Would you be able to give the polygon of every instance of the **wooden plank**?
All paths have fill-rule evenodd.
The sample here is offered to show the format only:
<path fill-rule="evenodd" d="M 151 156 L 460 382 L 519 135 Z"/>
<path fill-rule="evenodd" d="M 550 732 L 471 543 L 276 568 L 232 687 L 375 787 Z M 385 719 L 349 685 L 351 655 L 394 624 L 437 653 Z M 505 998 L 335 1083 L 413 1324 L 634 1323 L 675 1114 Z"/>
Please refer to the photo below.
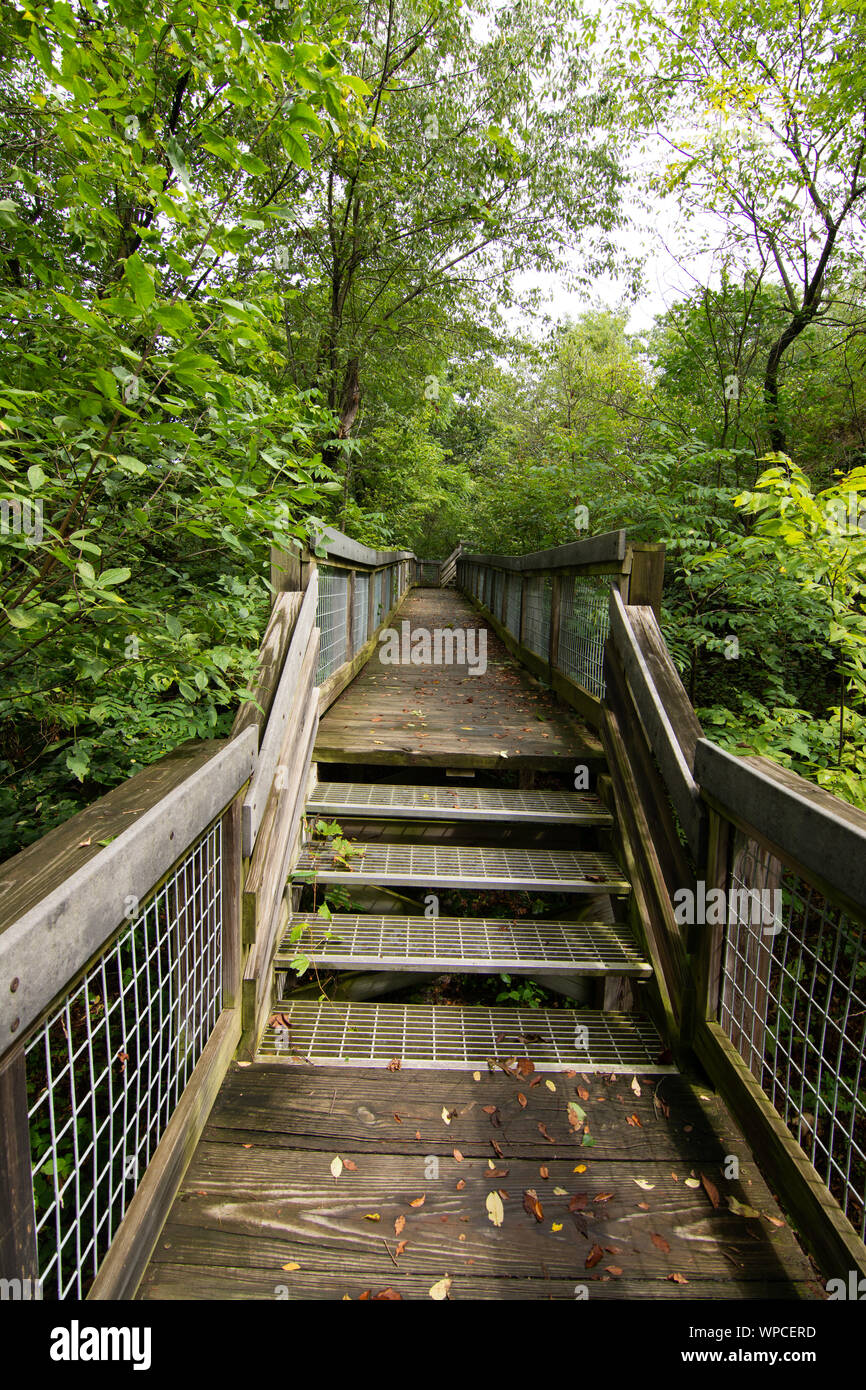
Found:
<path fill-rule="evenodd" d="M 314 679 L 319 647 L 319 630 L 314 628 L 295 690 L 295 702 L 276 770 L 277 774 L 260 827 L 243 890 L 243 941 L 250 945 L 255 939 L 258 927 L 270 920 L 277 896 L 281 896 L 282 887 L 277 881 L 283 858 L 288 827 L 297 799 L 301 777 L 306 775 L 300 763 L 309 738 L 311 724 L 317 717 L 317 702 Z"/>
<path fill-rule="evenodd" d="M 262 738 L 256 769 L 244 801 L 243 812 L 243 857 L 251 856 L 266 807 L 286 733 L 293 710 L 299 675 L 307 653 L 310 637 L 315 625 L 318 597 L 318 573 L 312 576 L 305 593 L 274 698 L 269 719 Z"/>
<path fill-rule="evenodd" d="M 243 865 L 242 858 L 242 834 L 241 821 L 242 795 L 237 795 L 222 817 L 221 896 L 222 918 L 222 1007 L 233 1007 L 240 1004 L 242 965 L 241 899 Z"/>
<path fill-rule="evenodd" d="M 299 551 L 290 553 L 273 546 L 270 551 L 270 580 L 274 593 L 274 603 L 281 591 L 296 591 L 302 589 L 301 576 L 301 556 Z"/>
<path fill-rule="evenodd" d="M 301 592 L 277 593 L 270 620 L 262 641 L 255 677 L 250 687 L 252 698 L 243 702 L 238 709 L 232 728 L 231 737 L 235 737 L 248 727 L 253 726 L 258 730 L 260 739 L 268 717 L 279 677 L 303 597 Z"/>
<path fill-rule="evenodd" d="M 558 569 L 570 566 L 578 566 L 624 560 L 626 552 L 626 531 L 616 530 L 550 549 L 518 556 L 508 556 L 489 554 L 463 553 L 463 559 L 469 563 L 502 569 L 523 572 Z"/>
<path fill-rule="evenodd" d="M 650 746 L 654 753 L 693 854 L 700 862 L 705 856 L 706 814 L 700 800 L 699 790 L 691 771 L 688 757 L 679 740 L 679 730 L 686 727 L 679 718 L 683 711 L 681 701 L 669 710 L 635 635 L 631 620 L 634 609 L 627 610 L 617 589 L 612 589 L 610 601 L 610 640 L 625 671 Z"/>
<path fill-rule="evenodd" d="M 0 1279 L 22 1281 L 18 1297 L 24 1297 L 26 1288 L 31 1298 L 39 1297 L 35 1215 L 32 1179 L 25 1053 L 20 1045 L 0 1060 Z"/>
<path fill-rule="evenodd" d="M 240 1010 L 228 1009 L 221 1013 L 207 1042 L 130 1204 L 88 1295 L 91 1300 L 129 1299 L 133 1297 L 198 1142 L 240 1036 Z"/>
<path fill-rule="evenodd" d="M 696 1029 L 695 1048 L 708 1073 L 723 1095 L 735 1117 L 747 1132 L 757 1159 L 794 1218 L 800 1236 L 813 1253 L 826 1277 L 839 1277 L 847 1282 L 849 1271 L 855 1270 L 861 1278 L 866 1275 L 866 1247 L 770 1102 L 747 1066 L 718 1024 L 706 1020 Z"/>
<path fill-rule="evenodd" d="M 633 544 L 628 547 L 630 564 L 627 603 L 631 605 L 650 606 L 654 612 L 656 619 L 660 621 L 664 579 L 665 545 L 661 543 L 655 544 Z"/>
<path fill-rule="evenodd" d="M 401 560 L 415 558 L 412 551 L 378 551 L 357 542 L 329 526 L 324 526 L 315 534 L 312 544 L 320 559 L 343 559 L 359 567 L 376 568 L 392 564 Z"/>
<path fill-rule="evenodd" d="M 173 765 L 170 791 L 120 829 L 121 806 L 136 805 L 134 779 L 105 798 L 100 818 L 84 811 L 51 835 L 50 851 L 42 840 L 4 866 L 4 877 L 13 880 L 12 912 L 4 901 L 5 924 L 0 935 L 0 980 L 18 979 L 18 990 L 0 989 L 0 1054 L 49 1007 L 124 920 L 131 896 L 141 901 L 223 810 L 253 773 L 257 738 L 255 729 L 249 728 L 228 744 L 209 744 L 207 759 L 193 758 L 194 771 L 183 757 Z M 101 822 L 121 830 L 117 837 L 73 871 L 75 836 Z M 149 780 L 149 769 L 141 774 L 140 789 L 166 786 L 164 779 Z M 34 875 L 32 884 L 21 880 L 28 870 Z M 22 911 L 28 899 L 33 905 Z M 109 810 L 104 804 L 114 797 Z M 188 774 L 178 780 L 178 771 Z"/>
<path fill-rule="evenodd" d="M 677 671 L 653 610 L 647 607 L 628 605 L 628 617 L 634 638 L 643 656 L 655 686 L 670 720 L 690 771 L 694 774 L 694 759 L 697 742 L 705 735 Z"/>
<path fill-rule="evenodd" d="M 815 878 L 850 902 L 861 917 L 866 911 L 866 813 L 767 759 L 756 757 L 741 758 L 727 752 L 705 738 L 697 743 L 695 774 L 701 786 L 729 814 L 734 823 L 755 830 L 770 847 L 776 847 L 780 857 L 806 877 Z"/>

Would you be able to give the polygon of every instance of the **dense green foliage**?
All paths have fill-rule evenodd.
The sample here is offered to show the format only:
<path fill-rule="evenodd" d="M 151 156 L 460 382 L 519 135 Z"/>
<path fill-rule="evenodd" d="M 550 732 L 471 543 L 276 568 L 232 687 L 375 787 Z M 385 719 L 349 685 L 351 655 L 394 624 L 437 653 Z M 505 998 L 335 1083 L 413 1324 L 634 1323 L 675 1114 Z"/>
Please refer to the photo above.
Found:
<path fill-rule="evenodd" d="M 851 0 L 773 4 L 674 0 L 662 10 L 622 2 L 602 33 L 576 0 L 418 6 L 409 0 L 331 7 L 243 0 L 231 7 L 176 0 L 9 0 L 0 24 L 0 852 L 10 852 L 183 739 L 224 733 L 250 672 L 268 606 L 267 547 L 304 538 L 321 517 L 363 541 L 444 556 L 459 537 L 471 548 L 514 553 L 572 540 L 581 506 L 592 532 L 619 526 L 668 546 L 665 632 L 708 731 L 730 747 L 764 750 L 863 805 L 866 762 L 863 593 L 866 576 L 863 235 L 863 13 Z M 681 207 L 683 258 L 703 239 L 714 269 L 637 338 L 624 301 L 534 329 L 528 316 L 543 274 L 587 291 L 605 270 L 636 290 L 638 270 L 621 237 L 626 192 L 632 201 L 668 198 Z"/>

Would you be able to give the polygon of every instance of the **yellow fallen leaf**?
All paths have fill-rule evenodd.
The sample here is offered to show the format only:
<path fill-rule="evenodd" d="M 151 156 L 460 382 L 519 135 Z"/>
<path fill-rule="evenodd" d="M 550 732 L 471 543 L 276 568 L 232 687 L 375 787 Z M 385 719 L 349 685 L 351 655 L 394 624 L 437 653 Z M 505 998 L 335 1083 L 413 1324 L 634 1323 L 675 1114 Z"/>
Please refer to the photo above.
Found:
<path fill-rule="evenodd" d="M 450 1115 L 447 1109 L 444 1105 L 442 1108 L 441 1115 L 442 1118 L 447 1125 L 450 1125 L 451 1121 Z"/>
<path fill-rule="evenodd" d="M 289 1262 L 281 1266 L 282 1270 L 287 1271 L 292 1271 L 300 1269 L 300 1265 L 295 1262 Z"/>
<path fill-rule="evenodd" d="M 645 1178 L 633 1179 L 633 1180 L 641 1189 L 646 1191 L 653 1190 L 655 1184 L 648 1182 Z M 699 1183 L 695 1185 L 699 1185 Z"/>
<path fill-rule="evenodd" d="M 439 1281 L 432 1286 L 429 1291 L 429 1296 L 436 1301 L 442 1301 L 447 1300 L 452 1280 L 446 1275 Z"/>
<path fill-rule="evenodd" d="M 333 1177 L 335 1178 L 339 1177 L 343 1169 L 343 1164 L 342 1159 L 337 1155 L 332 1161 L 330 1165 L 330 1171 Z"/>
<path fill-rule="evenodd" d="M 639 1084 L 636 1076 L 633 1076 L 631 1083 L 631 1088 L 634 1093 L 639 1098 L 641 1094 L 641 1088 Z"/>
<path fill-rule="evenodd" d="M 578 1173 L 582 1173 L 587 1171 L 587 1165 L 583 1164 L 580 1164 L 574 1167 L 573 1172 Z"/>
<path fill-rule="evenodd" d="M 555 1232 L 562 1231 L 563 1227 L 562 1223 L 558 1223 L 554 1222 L 552 1225 L 552 1231 Z"/>
<path fill-rule="evenodd" d="M 497 1191 L 492 1191 L 488 1193 L 485 1203 L 488 1215 L 488 1219 L 497 1227 L 501 1226 L 504 1218 L 504 1209 L 502 1200 Z"/>
<path fill-rule="evenodd" d="M 554 1092 L 556 1091 L 556 1086 L 551 1080 L 547 1079 L 545 1082 L 546 1087 L 551 1091 Z"/>
<path fill-rule="evenodd" d="M 481 1080 L 481 1074 L 478 1070 L 473 1073 L 473 1079 L 477 1082 Z"/>
<path fill-rule="evenodd" d="M 566 1189 L 559 1187 L 554 1187 L 554 1195 L 569 1195 Z"/>
<path fill-rule="evenodd" d="M 371 1220 L 369 1221 L 377 1222 L 381 1220 L 381 1215 L 378 1213 L 369 1213 L 364 1215 L 364 1219 Z"/>

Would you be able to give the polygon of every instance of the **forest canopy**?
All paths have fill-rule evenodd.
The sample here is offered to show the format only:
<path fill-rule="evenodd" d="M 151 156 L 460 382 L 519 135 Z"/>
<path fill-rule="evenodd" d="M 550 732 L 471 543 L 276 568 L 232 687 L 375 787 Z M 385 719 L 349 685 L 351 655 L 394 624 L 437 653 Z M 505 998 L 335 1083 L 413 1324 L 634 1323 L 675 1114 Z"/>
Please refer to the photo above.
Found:
<path fill-rule="evenodd" d="M 216 6 L 185 0 L 7 0 L 0 22 L 0 850 L 10 854 L 107 788 L 187 739 L 224 735 L 251 673 L 269 605 L 268 548 L 305 540 L 323 519 L 364 542 L 442 558 L 461 540 L 472 550 L 518 553 L 575 539 L 575 518 L 668 546 L 663 629 L 707 733 L 729 748 L 764 752 L 862 806 L 866 750 L 866 467 L 864 217 L 866 206 L 866 17 L 852 0 L 584 4 L 543 0 L 324 3 L 246 0 Z M 662 304 L 652 298 L 653 225 L 667 219 L 677 228 L 666 254 L 680 264 L 679 290 Z M 635 309 L 650 304 L 651 322 L 637 330 Z"/>

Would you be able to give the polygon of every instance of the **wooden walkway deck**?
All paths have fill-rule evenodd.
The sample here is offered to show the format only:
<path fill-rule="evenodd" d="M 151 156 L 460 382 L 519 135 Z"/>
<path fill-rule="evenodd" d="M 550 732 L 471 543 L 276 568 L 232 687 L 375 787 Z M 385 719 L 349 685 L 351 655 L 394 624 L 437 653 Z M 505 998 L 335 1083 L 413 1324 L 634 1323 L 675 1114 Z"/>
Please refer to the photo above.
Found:
<path fill-rule="evenodd" d="M 448 1276 L 450 1299 L 815 1299 L 823 1293 L 739 1134 L 716 1097 L 676 1075 L 638 1079 L 639 1097 L 629 1076 L 503 1075 L 336 1068 L 287 1068 L 258 1064 L 231 1067 L 139 1291 L 140 1299 L 355 1299 L 381 1296 L 424 1299 Z M 586 1147 L 567 1121 L 569 1099 L 582 1106 L 595 1145 Z M 498 1228 L 488 1219 L 487 1198 L 494 1191 L 502 1196 L 502 1223 Z M 725 1179 L 731 1155 L 740 1160 L 739 1180 Z M 527 1191 L 537 1193 L 541 1221 L 527 1207 Z M 730 1209 L 729 1197 L 748 1208 L 748 1215 Z M 330 1170 L 336 1156 L 344 1163 L 338 1178 Z"/>
<path fill-rule="evenodd" d="M 377 651 L 322 719 L 314 753 L 318 763 L 396 764 L 407 771 L 418 765 L 553 771 L 564 770 L 581 761 L 590 763 L 602 757 L 601 743 L 572 710 L 547 691 L 512 657 L 495 633 L 481 620 L 471 603 L 455 590 L 413 589 L 398 613 L 397 626 L 408 620 L 411 632 L 472 628 L 486 633 L 487 668 L 484 674 L 472 674 L 468 665 L 419 666 L 382 664 Z"/>

